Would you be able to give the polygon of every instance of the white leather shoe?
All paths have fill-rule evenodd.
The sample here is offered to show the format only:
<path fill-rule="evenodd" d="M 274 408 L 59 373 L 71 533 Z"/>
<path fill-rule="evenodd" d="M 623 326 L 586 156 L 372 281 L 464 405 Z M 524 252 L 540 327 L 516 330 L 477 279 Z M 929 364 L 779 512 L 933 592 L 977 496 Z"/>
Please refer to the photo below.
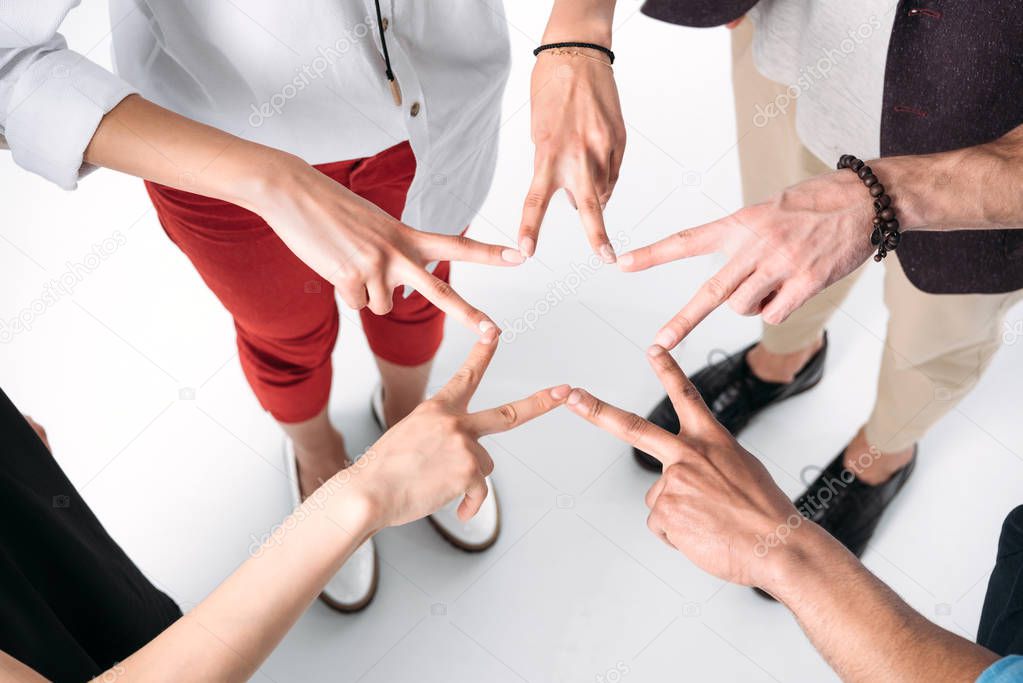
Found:
<path fill-rule="evenodd" d="M 360 611 L 370 604 L 376 593 L 379 573 L 378 561 L 374 541 L 370 538 L 357 548 L 342 567 L 331 579 L 324 588 L 319 597 L 326 605 L 340 612 L 349 613 Z M 288 476 L 290 492 L 295 508 L 302 503 L 299 485 L 298 470 L 293 443 L 290 438 L 285 437 L 284 451 L 286 472 Z"/>
<path fill-rule="evenodd" d="M 488 549 L 497 541 L 500 531 L 500 511 L 496 489 L 492 477 L 485 478 L 489 491 L 488 495 L 476 515 L 464 522 L 457 517 L 457 509 L 462 498 L 457 499 L 427 518 L 438 533 L 454 547 L 467 552 L 480 552 Z M 371 400 L 372 413 L 381 430 L 386 431 L 388 427 L 384 418 L 382 386 L 378 385 L 374 391 Z"/>

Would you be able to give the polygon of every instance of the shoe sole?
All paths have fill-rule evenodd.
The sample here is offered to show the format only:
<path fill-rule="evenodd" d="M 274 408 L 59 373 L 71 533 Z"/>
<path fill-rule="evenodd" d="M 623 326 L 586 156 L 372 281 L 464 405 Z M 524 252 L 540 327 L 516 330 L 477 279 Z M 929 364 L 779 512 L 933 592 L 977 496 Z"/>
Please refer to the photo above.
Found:
<path fill-rule="evenodd" d="M 318 597 L 321 602 L 334 611 L 345 614 L 353 614 L 361 611 L 368 607 L 374 599 L 376 595 L 379 583 L 379 555 L 375 551 L 372 582 L 369 590 L 367 596 L 358 602 L 349 604 L 337 602 L 328 596 L 325 592 L 321 592 Z"/>
<path fill-rule="evenodd" d="M 446 542 L 458 550 L 471 554 L 480 553 L 489 549 L 495 544 L 499 537 L 501 529 L 501 518 L 499 504 L 496 489 L 492 488 L 489 495 L 494 496 L 494 501 L 498 506 L 498 513 L 496 527 L 492 536 L 479 544 L 469 544 L 457 538 L 445 529 L 430 516 L 426 518 L 431 525 Z"/>

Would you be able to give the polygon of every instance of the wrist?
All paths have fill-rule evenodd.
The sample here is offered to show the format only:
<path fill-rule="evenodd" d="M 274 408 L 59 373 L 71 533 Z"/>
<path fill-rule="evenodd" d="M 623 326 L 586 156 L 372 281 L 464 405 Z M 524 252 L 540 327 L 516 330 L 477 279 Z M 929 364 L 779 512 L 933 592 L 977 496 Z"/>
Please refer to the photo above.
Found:
<path fill-rule="evenodd" d="M 606 0 L 597 0 L 589 2 L 573 2 L 571 6 L 563 2 L 556 2 L 545 30 L 541 43 L 545 44 L 570 41 L 594 43 L 610 49 L 612 41 L 612 31 L 614 3 Z"/>
<path fill-rule="evenodd" d="M 940 199 L 934 191 L 943 184 L 949 185 L 949 174 L 937 164 L 927 162 L 930 157 L 889 157 L 869 162 L 879 180 L 885 187 L 897 212 L 902 232 L 923 229 L 935 222 L 933 214 Z M 927 185 L 931 186 L 928 192 Z"/>
<path fill-rule="evenodd" d="M 306 188 L 311 174 L 317 174 L 315 169 L 299 157 L 279 150 L 258 145 L 251 145 L 239 153 L 233 166 L 238 172 L 225 174 L 224 183 L 233 197 L 230 201 L 265 218 L 267 214 L 271 213 L 287 199 Z"/>
<path fill-rule="evenodd" d="M 848 553 L 833 537 L 816 524 L 806 519 L 791 532 L 783 544 L 773 547 L 763 559 L 762 575 L 758 577 L 758 586 L 770 593 L 780 601 L 788 605 L 800 595 L 808 577 L 822 574 L 827 566 L 834 563 L 837 557 Z"/>

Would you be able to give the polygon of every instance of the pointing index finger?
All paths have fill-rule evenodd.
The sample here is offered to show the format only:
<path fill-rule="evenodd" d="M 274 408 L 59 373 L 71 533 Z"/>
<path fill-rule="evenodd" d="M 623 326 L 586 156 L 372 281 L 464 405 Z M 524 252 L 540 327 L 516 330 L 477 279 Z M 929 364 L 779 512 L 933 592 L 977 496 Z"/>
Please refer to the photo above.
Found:
<path fill-rule="evenodd" d="M 476 390 L 497 348 L 498 330 L 491 323 L 480 339 L 472 348 L 465 362 L 441 390 L 437 392 L 436 397 L 440 399 L 454 402 L 465 409 Z"/>
<path fill-rule="evenodd" d="M 572 390 L 567 401 L 568 408 L 584 419 L 626 442 L 652 455 L 665 465 L 673 464 L 677 459 L 678 442 L 675 436 L 635 414 L 607 403 L 593 396 L 584 390 L 577 388 Z"/>

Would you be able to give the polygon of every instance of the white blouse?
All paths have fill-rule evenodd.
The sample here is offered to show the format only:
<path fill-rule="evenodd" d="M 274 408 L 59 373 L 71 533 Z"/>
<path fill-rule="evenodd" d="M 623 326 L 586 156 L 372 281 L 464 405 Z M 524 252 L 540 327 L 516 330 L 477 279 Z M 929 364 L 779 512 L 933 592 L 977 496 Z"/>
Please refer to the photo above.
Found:
<path fill-rule="evenodd" d="M 366 157 L 408 139 L 418 161 L 402 220 L 419 229 L 452 234 L 462 232 L 482 204 L 492 179 L 496 160 L 501 99 L 510 64 L 507 26 L 500 0 L 381 0 L 387 49 L 402 101 L 397 105 L 387 80 L 374 0 L 345 0 L 285 2 L 278 0 L 110 0 L 115 76 L 68 47 L 58 28 L 78 0 L 0 0 L 0 128 L 17 164 L 71 190 L 88 169 L 81 158 L 102 116 L 133 91 L 173 111 L 247 139 L 293 153 L 314 164 Z"/>

